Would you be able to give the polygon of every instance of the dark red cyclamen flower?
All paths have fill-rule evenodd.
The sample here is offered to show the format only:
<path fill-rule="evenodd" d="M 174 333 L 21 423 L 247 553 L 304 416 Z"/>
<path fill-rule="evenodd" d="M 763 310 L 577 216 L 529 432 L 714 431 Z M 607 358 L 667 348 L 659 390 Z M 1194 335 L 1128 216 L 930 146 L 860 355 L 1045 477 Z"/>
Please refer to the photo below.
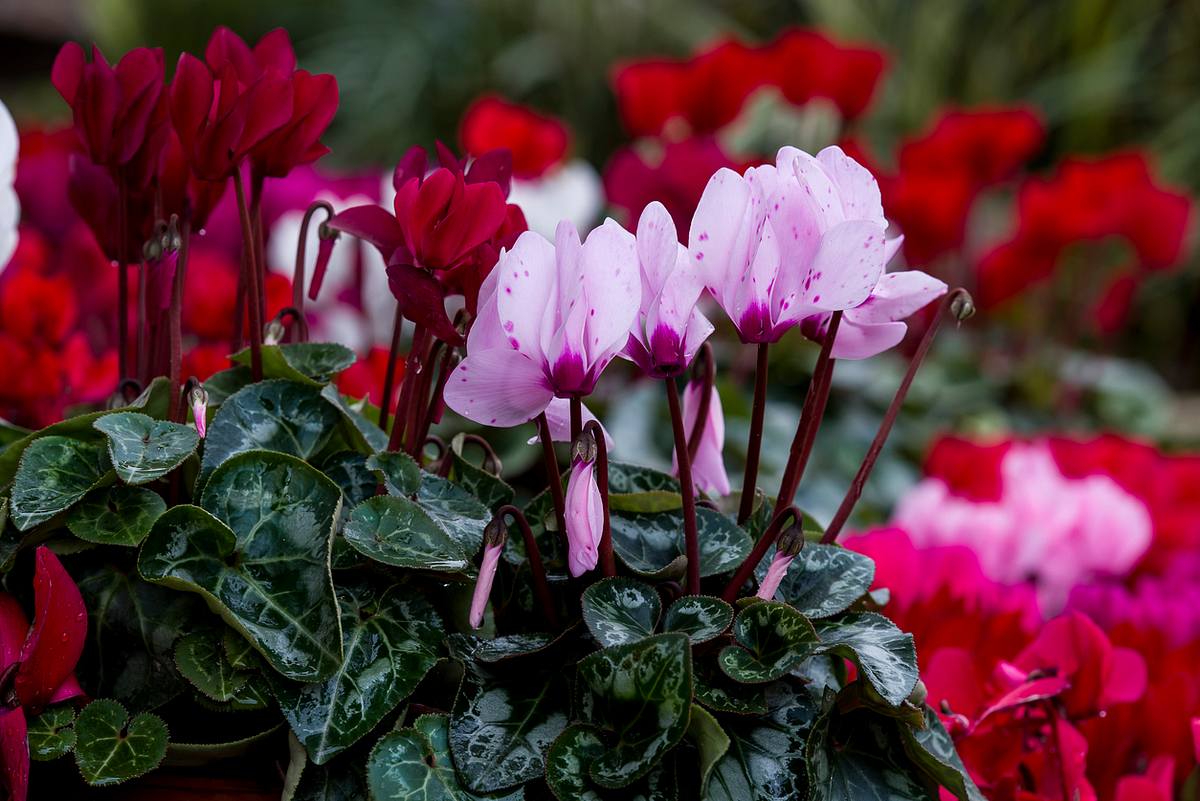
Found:
<path fill-rule="evenodd" d="M 169 92 L 170 117 L 193 172 L 198 178 L 213 181 L 228 178 L 252 150 L 291 121 L 293 112 L 293 94 L 289 78 L 272 71 L 265 72 L 248 84 L 243 84 L 233 63 L 225 62 L 216 70 L 189 53 L 182 53 Z"/>
<path fill-rule="evenodd" d="M 562 161 L 567 153 L 570 137 L 566 126 L 558 119 L 493 95 L 489 95 L 476 99 L 464 113 L 460 127 L 460 141 L 465 152 L 476 157 L 498 149 L 506 149 L 511 153 L 513 172 L 516 177 L 527 179 L 539 177 Z"/>
<path fill-rule="evenodd" d="M 37 549 L 34 588 L 35 617 L 31 626 L 17 601 L 10 595 L 0 594 L 0 703 L 0 761 L 10 801 L 25 801 L 28 789 L 29 761 L 26 714 L 37 714 L 47 705 L 84 695 L 73 674 L 83 648 L 87 630 L 87 611 L 78 588 L 51 550 L 42 545 Z"/>
<path fill-rule="evenodd" d="M 164 63 L 161 49 L 140 48 L 130 51 L 113 67 L 109 65 L 98 48 L 93 45 L 90 63 L 79 43 L 68 42 L 60 50 L 52 70 L 52 82 L 73 111 L 74 126 L 84 150 L 93 163 L 114 169 L 128 165 L 145 146 L 155 130 L 153 123 L 160 106 L 164 82 Z"/>
<path fill-rule="evenodd" d="M 849 120 L 860 116 L 867 108 L 886 67 L 886 58 L 881 51 L 871 47 L 837 43 L 816 30 L 792 29 L 784 32 L 763 50 L 770 83 L 779 87 L 787 101 L 800 106 L 816 98 L 823 98 L 834 102 L 843 118 Z"/>
<path fill-rule="evenodd" d="M 389 282 L 405 316 L 418 322 L 446 341 L 458 343 L 459 337 L 444 312 L 443 298 L 450 290 L 470 297 L 478 294 L 478 284 L 495 263 L 487 264 L 482 276 L 475 261 L 477 250 L 495 240 L 510 219 L 506 199 L 512 166 L 506 151 L 494 151 L 477 158 L 467 170 L 445 147 L 439 147 L 441 166 L 425 175 L 426 156 L 420 148 L 411 149 L 397 166 L 392 179 L 396 192 L 393 215 L 378 206 L 358 206 L 332 217 L 328 226 L 368 241 L 379 249 L 388 267 Z M 467 286 L 461 286 L 464 275 L 455 271 L 467 264 L 475 266 Z M 448 287 L 446 281 L 459 286 Z"/>

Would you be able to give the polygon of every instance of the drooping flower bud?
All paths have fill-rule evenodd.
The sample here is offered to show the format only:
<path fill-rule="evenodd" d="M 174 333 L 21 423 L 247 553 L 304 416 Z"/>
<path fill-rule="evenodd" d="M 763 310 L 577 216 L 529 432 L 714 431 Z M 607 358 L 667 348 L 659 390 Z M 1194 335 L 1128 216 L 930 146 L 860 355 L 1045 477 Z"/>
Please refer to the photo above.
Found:
<path fill-rule="evenodd" d="M 208 398 L 208 394 L 204 388 L 198 384 L 191 390 L 189 399 L 197 431 L 201 439 L 205 438 L 206 434 L 206 419 Z"/>
<path fill-rule="evenodd" d="M 472 598 L 469 615 L 469 624 L 474 630 L 482 626 L 483 619 L 501 554 L 507 537 L 507 531 L 502 517 L 495 517 L 484 530 L 484 551 Z"/>
<path fill-rule="evenodd" d="M 334 246 L 339 236 L 339 231 L 329 226 L 327 221 L 318 227 L 318 250 L 312 278 L 309 289 L 309 300 L 316 301 L 323 283 Z"/>
<path fill-rule="evenodd" d="M 277 345 L 282 342 L 287 330 L 283 323 L 277 316 L 267 324 L 264 331 L 264 335 L 263 344 L 268 346 Z"/>
<path fill-rule="evenodd" d="M 773 599 L 795 556 L 802 550 L 805 541 L 802 529 L 798 524 L 794 524 L 781 534 L 777 542 L 777 549 L 773 560 L 756 594 L 758 598 L 765 600 Z"/>
<path fill-rule="evenodd" d="M 574 441 L 572 448 L 572 467 L 565 498 L 568 551 L 568 566 L 572 576 L 577 577 L 595 568 L 598 563 L 600 541 L 602 537 L 604 519 L 602 498 L 595 476 L 596 443 L 590 433 L 586 432 Z"/>
<path fill-rule="evenodd" d="M 962 322 L 973 316 L 975 312 L 975 307 L 973 299 L 969 293 L 964 290 L 959 290 L 958 294 L 952 299 L 950 307 L 951 312 L 957 321 Z"/>

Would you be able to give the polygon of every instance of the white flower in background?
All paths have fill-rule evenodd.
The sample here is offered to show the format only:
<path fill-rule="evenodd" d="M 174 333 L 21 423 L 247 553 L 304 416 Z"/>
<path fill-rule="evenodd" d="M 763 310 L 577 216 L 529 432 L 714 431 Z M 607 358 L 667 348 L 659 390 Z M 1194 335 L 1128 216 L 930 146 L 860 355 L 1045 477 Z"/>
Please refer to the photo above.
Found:
<path fill-rule="evenodd" d="M 0 273 L 6 267 L 16 247 L 18 238 L 19 204 L 14 185 L 19 142 L 16 126 L 5 104 L 0 101 Z"/>
<path fill-rule="evenodd" d="M 600 177 L 590 164 L 582 160 L 573 160 L 536 178 L 530 179 L 513 179 L 509 202 L 518 205 L 524 214 L 529 228 L 547 237 L 552 237 L 559 220 L 570 220 L 578 230 L 591 230 L 603 208 L 604 196 Z"/>

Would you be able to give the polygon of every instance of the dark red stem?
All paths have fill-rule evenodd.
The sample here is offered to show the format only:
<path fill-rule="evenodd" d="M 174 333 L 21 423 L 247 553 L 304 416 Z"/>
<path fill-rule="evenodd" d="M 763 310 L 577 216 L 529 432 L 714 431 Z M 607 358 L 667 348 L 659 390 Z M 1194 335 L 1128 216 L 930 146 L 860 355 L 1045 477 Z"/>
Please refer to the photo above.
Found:
<path fill-rule="evenodd" d="M 693 369 L 698 365 L 701 373 L 695 377 L 703 381 L 696 418 L 688 438 L 688 446 L 689 458 L 694 461 L 701 440 L 706 426 L 711 404 L 715 381 L 715 370 L 713 353 L 710 343 L 704 342 L 699 351 Z"/>
<path fill-rule="evenodd" d="M 826 545 L 835 541 L 860 497 L 867 481 L 899 413 L 916 373 L 928 352 L 947 310 L 959 296 L 970 296 L 961 288 L 950 291 L 943 299 L 909 362 L 908 368 L 882 420 L 875 436 L 842 502 L 820 541 Z"/>
<path fill-rule="evenodd" d="M 405 427 L 409 418 L 410 408 L 415 391 L 415 385 L 420 377 L 420 365 L 425 351 L 428 334 L 424 327 L 416 323 L 401 385 L 400 395 L 389 442 L 389 450 L 398 451 L 404 448 Z"/>
<path fill-rule="evenodd" d="M 168 373 L 171 396 L 171 407 L 168 420 L 182 423 L 186 416 L 180 408 L 186 405 L 181 403 L 182 395 L 180 390 L 182 350 L 181 315 L 190 242 L 190 221 L 186 218 L 182 221 L 180 235 L 180 250 L 178 256 L 172 290 L 172 296 L 168 320 L 170 345 L 169 352 Z"/>
<path fill-rule="evenodd" d="M 550 591 L 540 551 L 528 522 L 521 510 L 512 505 L 506 505 L 499 508 L 496 513 L 498 517 L 512 519 L 521 531 L 527 558 L 529 562 L 535 592 L 546 620 L 551 627 L 558 626 L 558 617 Z"/>
<path fill-rule="evenodd" d="M 590 434 L 595 441 L 596 453 L 595 475 L 602 502 L 603 520 L 602 535 L 599 546 L 599 561 L 604 577 L 616 576 L 616 567 L 612 539 L 609 503 L 608 470 L 607 449 L 603 429 L 597 421 L 591 420 L 584 427 L 584 431 Z"/>
<path fill-rule="evenodd" d="M 117 254 L 118 286 L 117 329 L 118 373 L 119 382 L 129 378 L 128 369 L 128 336 L 127 332 L 128 278 L 127 272 L 128 254 L 129 207 L 127 181 L 122 170 L 118 175 L 118 239 Z"/>
<path fill-rule="evenodd" d="M 256 262 L 254 228 L 246 202 L 245 192 L 240 175 L 235 172 L 233 180 L 242 229 L 247 281 L 246 288 L 247 305 L 250 313 L 250 328 L 249 335 L 251 354 L 251 365 L 252 379 L 259 382 L 262 378 L 262 364 L 261 349 L 263 333 L 262 306 L 260 298 L 259 272 Z"/>
<path fill-rule="evenodd" d="M 674 378 L 666 378 L 665 383 L 672 424 L 682 499 L 682 506 L 687 564 L 687 581 L 686 590 L 688 594 L 700 594 L 700 559 L 698 535 L 696 519 L 696 500 L 688 448 L 688 441 L 684 425 L 678 389 Z"/>
<path fill-rule="evenodd" d="M 391 410 L 396 366 L 399 358 L 399 351 L 403 321 L 403 317 L 398 304 L 397 306 L 394 318 L 393 330 L 382 390 L 379 418 L 379 425 L 382 430 L 387 431 L 388 421 Z"/>
<path fill-rule="evenodd" d="M 560 472 L 548 422 L 544 411 L 536 418 L 543 454 L 543 459 L 555 512 L 559 535 L 566 543 L 565 501 Z"/>
<path fill-rule="evenodd" d="M 582 401 L 580 397 L 571 397 L 569 401 L 570 417 L 570 424 L 571 440 L 573 441 L 579 437 L 583 430 Z"/>
<path fill-rule="evenodd" d="M 760 343 L 758 347 L 754 397 L 750 431 L 747 446 L 747 458 L 741 492 L 742 492 L 738 518 L 738 524 L 742 526 L 752 513 L 755 498 L 766 400 L 768 362 L 768 343 Z"/>
<path fill-rule="evenodd" d="M 308 229 L 314 214 L 317 210 L 324 210 L 328 218 L 333 216 L 333 208 L 327 201 L 319 200 L 313 202 L 306 211 L 302 219 L 298 239 L 296 260 L 294 267 L 292 287 L 292 305 L 302 316 L 304 309 L 305 297 L 306 269 L 305 260 Z M 315 292 L 318 288 L 318 278 L 314 274 L 312 300 L 316 299 Z"/>

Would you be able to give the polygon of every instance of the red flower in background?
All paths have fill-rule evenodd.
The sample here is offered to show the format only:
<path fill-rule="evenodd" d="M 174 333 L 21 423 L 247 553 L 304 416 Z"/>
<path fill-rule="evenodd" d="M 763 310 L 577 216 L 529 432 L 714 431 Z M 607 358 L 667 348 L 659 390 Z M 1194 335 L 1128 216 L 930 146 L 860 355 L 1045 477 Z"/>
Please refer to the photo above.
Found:
<path fill-rule="evenodd" d="M 569 144 L 569 132 L 561 120 L 493 95 L 477 98 L 465 111 L 460 125 L 459 136 L 463 150 L 471 156 L 479 157 L 498 149 L 506 149 L 511 153 L 513 173 L 516 177 L 526 179 L 539 177 L 562 162 L 566 156 Z"/>
<path fill-rule="evenodd" d="M 828 99 L 834 103 L 844 119 L 851 120 L 860 116 L 868 107 L 887 65 L 884 53 L 872 47 L 835 42 L 817 30 L 791 29 L 783 33 L 763 50 L 769 83 L 779 87 L 786 99 L 794 105 L 802 105 L 818 98 Z"/>
<path fill-rule="evenodd" d="M 377 406 L 382 403 L 382 392 L 389 355 L 388 349 L 376 345 L 367 356 L 359 358 L 353 365 L 339 374 L 336 380 L 340 392 L 352 398 L 364 398 Z M 404 360 L 396 360 L 394 381 L 399 382 L 403 377 L 405 365 Z M 390 413 L 395 411 L 399 396 L 393 396 Z"/>
<path fill-rule="evenodd" d="M 0 764 L 8 797 L 13 801 L 25 801 L 28 792 L 29 752 L 27 733 L 27 714 L 37 715 L 47 704 L 65 701 L 84 695 L 73 674 L 83 649 L 87 631 L 87 611 L 77 586 L 49 548 L 41 546 L 37 548 L 34 581 L 35 616 L 31 626 L 20 605 L 10 594 L 0 594 L 0 694 L 6 703 L 0 711 Z"/>

